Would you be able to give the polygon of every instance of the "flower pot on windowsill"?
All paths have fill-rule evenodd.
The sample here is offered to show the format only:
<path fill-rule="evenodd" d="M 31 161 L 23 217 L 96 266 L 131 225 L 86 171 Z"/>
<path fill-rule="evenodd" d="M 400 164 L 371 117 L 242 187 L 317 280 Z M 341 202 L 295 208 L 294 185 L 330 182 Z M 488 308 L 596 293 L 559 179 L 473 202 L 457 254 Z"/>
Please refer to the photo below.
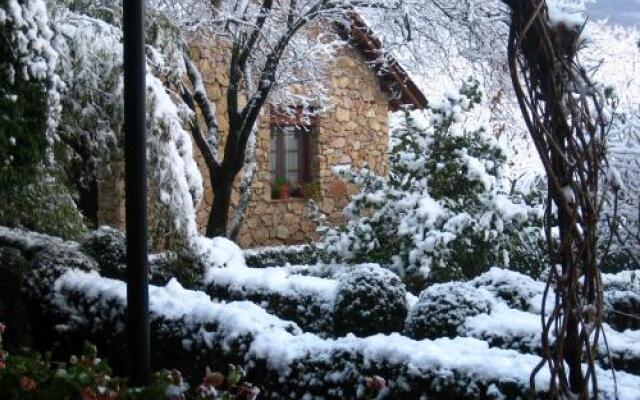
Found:
<path fill-rule="evenodd" d="M 282 200 L 288 200 L 290 197 L 290 193 L 288 184 L 283 184 L 279 186 L 279 196 L 278 198 Z"/>

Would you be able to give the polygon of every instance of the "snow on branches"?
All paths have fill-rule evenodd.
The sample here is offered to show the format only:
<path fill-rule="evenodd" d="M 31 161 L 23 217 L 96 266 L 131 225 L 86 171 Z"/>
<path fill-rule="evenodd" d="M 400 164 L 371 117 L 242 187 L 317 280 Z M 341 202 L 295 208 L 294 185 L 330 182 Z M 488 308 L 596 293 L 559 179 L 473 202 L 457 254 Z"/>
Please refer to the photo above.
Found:
<path fill-rule="evenodd" d="M 2 65 L 10 77 L 44 82 L 48 90 L 49 142 L 64 150 L 55 152 L 55 162 L 63 166 L 71 182 L 81 185 L 94 181 L 119 150 L 117 145 L 122 133 L 123 78 L 122 33 L 120 22 L 120 1 L 106 0 L 98 6 L 94 4 L 55 2 L 8 0 L 6 7 L 0 9 L 0 24 L 9 32 L 12 48 L 17 54 L 15 64 Z M 202 180 L 193 155 L 191 137 L 183 127 L 185 121 L 192 115 L 176 94 L 172 93 L 164 83 L 172 76 L 173 80 L 181 79 L 185 70 L 183 62 L 182 43 L 169 24 L 154 23 L 161 19 L 159 14 L 149 12 L 147 26 L 154 29 L 151 39 L 166 38 L 147 43 L 148 147 L 149 169 L 158 202 L 167 210 L 173 230 L 188 243 L 198 234 L 195 222 L 195 208 L 202 194 Z"/>
<path fill-rule="evenodd" d="M 418 290 L 428 281 L 440 281 L 455 278 L 468 278 L 480 273 L 491 264 L 508 264 L 507 232 L 514 233 L 528 223 L 536 214 L 522 200 L 507 195 L 503 187 L 503 172 L 504 154 L 497 142 L 485 133 L 484 127 L 472 123 L 466 118 L 482 98 L 476 81 L 467 81 L 459 92 L 451 92 L 441 100 L 431 102 L 428 123 L 417 114 L 407 115 L 401 119 L 392 133 L 392 147 L 390 155 L 390 172 L 388 177 L 378 177 L 365 167 L 360 172 L 348 167 L 337 168 L 336 172 L 346 181 L 360 186 L 361 191 L 352 197 L 344 212 L 348 220 L 346 225 L 337 228 L 322 226 L 319 231 L 325 236 L 321 246 L 331 256 L 345 260 L 374 259 L 393 268 L 413 290 Z"/>

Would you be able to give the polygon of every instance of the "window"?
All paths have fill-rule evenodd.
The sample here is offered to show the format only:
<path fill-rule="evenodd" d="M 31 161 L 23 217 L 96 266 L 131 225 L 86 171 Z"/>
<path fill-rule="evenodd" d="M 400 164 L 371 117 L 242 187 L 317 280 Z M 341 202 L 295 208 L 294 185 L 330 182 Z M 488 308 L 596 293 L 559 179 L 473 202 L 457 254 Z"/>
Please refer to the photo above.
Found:
<path fill-rule="evenodd" d="M 271 129 L 270 159 L 271 179 L 272 182 L 281 184 L 287 182 L 291 190 L 291 196 L 301 196 L 300 188 L 303 184 L 311 181 L 311 141 L 312 131 L 309 126 L 285 125 L 273 125 Z"/>

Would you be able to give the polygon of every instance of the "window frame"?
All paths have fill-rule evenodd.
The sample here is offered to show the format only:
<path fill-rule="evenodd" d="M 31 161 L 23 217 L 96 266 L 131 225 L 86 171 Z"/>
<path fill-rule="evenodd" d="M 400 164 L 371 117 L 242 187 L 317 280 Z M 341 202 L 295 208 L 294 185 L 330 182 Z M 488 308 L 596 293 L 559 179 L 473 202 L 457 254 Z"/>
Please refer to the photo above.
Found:
<path fill-rule="evenodd" d="M 297 178 L 295 183 L 300 184 L 308 183 L 313 181 L 312 167 L 313 149 L 312 137 L 315 133 L 316 119 L 313 117 L 304 118 L 303 109 L 299 108 L 286 112 L 281 109 L 272 107 L 271 111 L 270 130 L 270 147 L 269 158 L 270 180 L 272 183 L 279 177 L 286 177 L 288 180 L 288 172 L 286 169 L 286 162 L 287 152 L 285 140 L 286 140 L 286 134 L 285 129 L 293 127 L 295 130 L 297 149 Z M 275 176 L 271 163 L 271 159 L 275 154 Z M 272 146 L 274 142 L 273 137 L 275 133 L 275 150 Z"/>

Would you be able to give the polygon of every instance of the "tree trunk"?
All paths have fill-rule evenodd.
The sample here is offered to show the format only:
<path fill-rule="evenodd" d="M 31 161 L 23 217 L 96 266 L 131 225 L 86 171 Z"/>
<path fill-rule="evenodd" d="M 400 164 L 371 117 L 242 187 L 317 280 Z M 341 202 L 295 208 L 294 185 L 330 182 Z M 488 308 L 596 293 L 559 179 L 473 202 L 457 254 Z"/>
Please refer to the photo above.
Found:
<path fill-rule="evenodd" d="M 96 179 L 92 178 L 90 182 L 85 187 L 81 184 L 77 185 L 78 191 L 77 207 L 85 217 L 90 224 L 92 229 L 96 229 L 98 226 L 98 187 Z"/>
<path fill-rule="evenodd" d="M 227 230 L 231 196 L 235 174 L 226 174 L 222 173 L 212 175 L 211 182 L 212 189 L 214 194 L 212 208 L 210 211 L 206 232 L 206 237 L 227 236 Z"/>

